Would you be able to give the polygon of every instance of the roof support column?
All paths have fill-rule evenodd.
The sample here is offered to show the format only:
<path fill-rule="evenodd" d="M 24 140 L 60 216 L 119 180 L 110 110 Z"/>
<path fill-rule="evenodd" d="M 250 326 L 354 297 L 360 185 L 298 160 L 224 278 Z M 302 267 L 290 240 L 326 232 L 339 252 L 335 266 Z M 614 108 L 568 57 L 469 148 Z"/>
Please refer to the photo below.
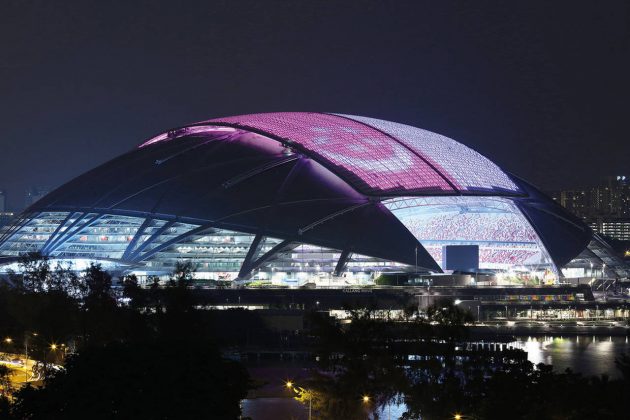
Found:
<path fill-rule="evenodd" d="M 334 271 L 334 276 L 339 276 L 343 271 L 346 267 L 350 256 L 350 252 L 348 249 L 344 249 L 346 250 L 343 250 L 338 261 Z"/>
<path fill-rule="evenodd" d="M 261 234 L 256 234 L 251 244 L 244 260 L 239 271 L 238 278 L 241 279 L 245 277 L 250 275 L 251 271 L 248 267 L 251 265 L 251 261 L 256 257 L 259 252 L 262 245 L 262 241 L 263 237 Z"/>

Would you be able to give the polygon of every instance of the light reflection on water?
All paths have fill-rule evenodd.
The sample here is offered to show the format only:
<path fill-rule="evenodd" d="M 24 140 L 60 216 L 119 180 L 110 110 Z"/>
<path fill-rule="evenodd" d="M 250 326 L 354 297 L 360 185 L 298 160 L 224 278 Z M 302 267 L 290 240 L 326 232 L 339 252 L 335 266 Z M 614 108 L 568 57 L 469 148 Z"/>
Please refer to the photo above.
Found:
<path fill-rule="evenodd" d="M 563 372 L 567 367 L 588 376 L 606 373 L 612 378 L 620 377 L 614 362 L 616 357 L 623 352 L 630 353 L 630 344 L 627 337 L 577 336 L 543 336 L 539 337 L 517 337 L 517 340 L 509 345 L 528 351 L 528 359 L 533 363 L 541 363 L 552 364 L 556 372 Z M 259 398 L 243 400 L 243 415 L 248 416 L 255 420 L 270 420 L 285 419 L 306 420 L 308 416 L 308 408 L 290 398 Z M 392 403 L 390 407 L 384 407 L 379 413 L 379 419 L 399 419 L 406 410 L 405 404 Z"/>
<path fill-rule="evenodd" d="M 562 372 L 567 368 L 588 376 L 593 375 L 606 374 L 612 377 L 619 377 L 619 373 L 615 366 L 615 358 L 622 353 L 630 353 L 630 344 L 627 337 L 597 336 L 545 336 L 543 337 L 518 337 L 516 341 L 511 344 L 528 352 L 528 359 L 535 364 L 539 363 L 552 364 L 556 372 Z"/>

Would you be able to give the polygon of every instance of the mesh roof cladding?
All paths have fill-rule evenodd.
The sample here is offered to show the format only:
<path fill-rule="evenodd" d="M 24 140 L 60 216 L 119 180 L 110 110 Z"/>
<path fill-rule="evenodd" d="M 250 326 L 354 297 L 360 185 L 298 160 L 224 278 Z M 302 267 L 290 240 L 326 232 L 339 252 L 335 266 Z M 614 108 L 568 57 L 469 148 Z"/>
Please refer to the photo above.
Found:
<path fill-rule="evenodd" d="M 254 114 L 221 118 L 207 121 L 208 124 L 228 124 L 269 135 L 289 144 L 323 163 L 365 193 L 372 195 L 394 195 L 402 193 L 435 194 L 464 194 L 487 193 L 493 195 L 514 195 L 522 192 L 499 167 L 475 151 L 447 137 L 406 125 L 363 117 L 334 115 L 319 113 L 295 113 Z M 142 144 L 141 147 L 172 138 L 163 134 Z M 190 127 L 176 136 L 191 134 L 205 128 L 199 127 Z M 205 130 L 213 130 L 212 126 L 206 126 Z"/>

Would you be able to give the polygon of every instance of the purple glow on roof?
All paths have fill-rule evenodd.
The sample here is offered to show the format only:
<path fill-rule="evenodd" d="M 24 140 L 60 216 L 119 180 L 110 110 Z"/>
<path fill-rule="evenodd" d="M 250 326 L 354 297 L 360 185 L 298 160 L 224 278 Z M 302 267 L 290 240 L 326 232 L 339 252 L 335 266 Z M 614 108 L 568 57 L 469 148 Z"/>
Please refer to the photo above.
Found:
<path fill-rule="evenodd" d="M 210 123 L 221 123 L 234 124 L 241 128 L 262 131 L 280 139 L 289 144 L 295 144 L 297 149 L 302 149 L 310 155 L 322 159 L 332 165 L 339 173 L 361 185 L 370 193 L 415 192 L 453 192 L 452 188 L 440 174 L 408 148 L 389 136 L 373 128 L 352 120 L 334 115 L 314 113 L 267 113 L 221 118 L 208 121 Z"/>
<path fill-rule="evenodd" d="M 265 113 L 219 118 L 195 125 L 169 131 L 147 141 L 139 147 L 194 134 L 217 131 L 235 131 L 240 128 L 272 137 L 320 162 L 364 192 L 370 194 L 477 193 L 510 194 L 522 192 L 516 184 L 495 164 L 477 152 L 447 137 L 414 127 L 382 120 L 363 117 L 316 113 Z M 219 124 L 229 124 L 238 128 L 221 126 Z"/>
<path fill-rule="evenodd" d="M 150 139 L 146 141 L 139 146 L 138 145 L 139 148 L 143 147 L 160 142 L 169 138 L 167 133 L 163 133 Z"/>
<path fill-rule="evenodd" d="M 421 154 L 424 158 L 433 163 L 435 167 L 446 172 L 455 186 L 462 191 L 498 191 L 520 192 L 519 188 L 511 180 L 498 166 L 477 152 L 452 139 L 429 131 L 406 125 L 377 119 L 347 115 L 346 117 L 372 126 L 394 137 Z"/>
<path fill-rule="evenodd" d="M 179 129 L 168 131 L 150 139 L 138 146 L 140 148 L 153 144 L 166 140 L 174 139 L 179 137 L 208 132 L 235 132 L 236 130 L 232 128 L 228 127 L 206 126 L 192 126 L 190 127 L 186 127 Z"/>

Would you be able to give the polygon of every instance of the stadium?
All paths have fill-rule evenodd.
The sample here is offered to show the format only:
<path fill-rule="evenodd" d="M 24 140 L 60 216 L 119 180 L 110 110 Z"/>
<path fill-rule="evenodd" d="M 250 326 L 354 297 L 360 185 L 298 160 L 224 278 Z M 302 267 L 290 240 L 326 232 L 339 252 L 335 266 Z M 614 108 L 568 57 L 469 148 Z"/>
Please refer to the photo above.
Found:
<path fill-rule="evenodd" d="M 214 119 L 170 130 L 145 141 L 131 151 L 80 176 L 40 199 L 0 232 L 0 263 L 5 270 L 16 267 L 19 256 L 36 252 L 53 260 L 68 261 L 78 268 L 95 261 L 116 272 L 163 276 L 172 271 L 177 261 L 191 261 L 196 268 L 196 278 L 233 281 L 261 281 L 282 285 L 325 285 L 370 284 L 383 273 L 450 273 L 455 269 L 444 262 L 447 250 L 466 245 L 476 255 L 470 267 L 454 267 L 495 273 L 524 272 L 559 279 L 567 266 L 582 267 L 605 264 L 605 254 L 597 255 L 597 241 L 589 228 L 527 182 L 505 171 L 484 156 L 448 137 L 402 124 L 363 117 L 336 114 L 295 112 L 246 115 Z"/>

